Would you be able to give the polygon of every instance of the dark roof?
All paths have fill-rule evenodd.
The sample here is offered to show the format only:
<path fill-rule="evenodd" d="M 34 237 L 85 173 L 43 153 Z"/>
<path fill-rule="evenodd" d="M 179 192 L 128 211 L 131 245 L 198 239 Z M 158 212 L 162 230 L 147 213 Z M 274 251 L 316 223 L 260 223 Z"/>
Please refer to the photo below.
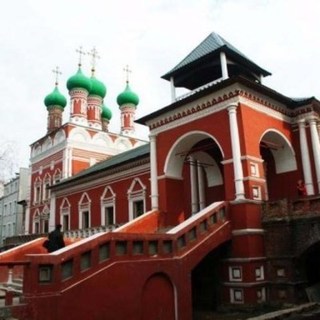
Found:
<path fill-rule="evenodd" d="M 54 189 L 79 179 L 95 174 L 102 171 L 120 166 L 132 161 L 148 156 L 150 153 L 150 147 L 149 143 L 135 148 L 121 153 L 117 155 L 111 157 L 94 165 L 87 169 L 82 171 L 75 175 L 71 177 L 61 181 L 61 182 L 53 186 L 52 189 Z"/>
<path fill-rule="evenodd" d="M 165 113 L 173 110 L 185 104 L 202 97 L 208 94 L 219 90 L 229 86 L 235 83 L 241 84 L 286 105 L 288 108 L 293 109 L 303 105 L 309 104 L 313 101 L 318 101 L 315 97 L 303 98 L 292 98 L 285 96 L 278 92 L 268 87 L 254 81 L 249 80 L 246 78 L 240 76 L 236 77 L 232 77 L 213 85 L 206 87 L 183 99 L 178 100 L 167 106 L 154 112 L 147 115 L 139 119 L 135 120 L 135 122 L 146 125 L 146 122 L 155 118 Z"/>
<path fill-rule="evenodd" d="M 213 32 L 205 39 L 189 54 L 177 65 L 171 70 L 161 77 L 164 79 L 170 80 L 170 78 L 178 73 L 178 71 L 182 71 L 182 69 L 186 69 L 190 67 L 195 63 L 207 56 L 210 55 L 214 56 L 220 54 L 221 50 L 227 53 L 226 54 L 231 56 L 235 59 L 245 64 L 259 73 L 265 76 L 270 75 L 271 73 L 263 69 L 256 64 L 223 38 L 216 33 Z"/>

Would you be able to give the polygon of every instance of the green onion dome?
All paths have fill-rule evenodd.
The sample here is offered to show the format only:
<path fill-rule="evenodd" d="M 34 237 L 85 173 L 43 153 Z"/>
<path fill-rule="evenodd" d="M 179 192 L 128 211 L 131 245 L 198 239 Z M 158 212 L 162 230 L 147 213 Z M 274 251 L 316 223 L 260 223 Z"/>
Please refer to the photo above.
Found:
<path fill-rule="evenodd" d="M 85 89 L 89 92 L 90 92 L 92 84 L 90 78 L 86 77 L 82 72 L 80 66 L 76 74 L 70 77 L 67 82 L 67 87 L 69 91 L 75 88 L 81 88 Z"/>
<path fill-rule="evenodd" d="M 112 113 L 110 109 L 106 106 L 103 103 L 102 108 L 101 117 L 104 119 L 106 119 L 110 121 L 112 117 Z"/>
<path fill-rule="evenodd" d="M 96 95 L 102 98 L 103 99 L 106 95 L 107 90 L 105 85 L 94 76 L 93 76 L 90 78 L 91 82 L 91 88 L 89 92 L 89 95 Z"/>
<path fill-rule="evenodd" d="M 127 84 L 125 90 L 120 94 L 118 95 L 117 100 L 118 105 L 121 106 L 125 104 L 132 104 L 136 106 L 137 106 L 139 102 L 139 98 L 138 95 L 131 90 L 128 83 Z"/>
<path fill-rule="evenodd" d="M 44 105 L 45 103 L 46 107 L 55 106 L 59 106 L 63 108 L 66 106 L 67 102 L 66 98 L 61 94 L 59 90 L 57 85 L 56 85 L 53 91 L 45 97 L 44 101 Z"/>

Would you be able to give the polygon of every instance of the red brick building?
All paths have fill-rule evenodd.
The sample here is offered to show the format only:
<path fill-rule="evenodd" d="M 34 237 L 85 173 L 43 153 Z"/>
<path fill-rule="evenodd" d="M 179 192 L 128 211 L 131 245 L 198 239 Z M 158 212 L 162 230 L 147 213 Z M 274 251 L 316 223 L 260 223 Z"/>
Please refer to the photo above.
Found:
<path fill-rule="evenodd" d="M 31 193 L 28 207 L 26 233 L 43 233 L 53 229 L 55 225 L 54 215 L 50 214 L 50 208 L 52 199 L 50 188 L 57 183 L 78 173 L 98 162 L 109 158 L 124 151 L 147 143 L 134 136 L 134 125 L 135 111 L 140 99 L 130 88 L 128 82 L 125 89 L 118 97 L 119 107 L 121 111 L 121 128 L 119 134 L 110 132 L 108 126 L 112 116 L 112 112 L 103 102 L 107 91 L 106 86 L 95 77 L 95 71 L 93 67 L 91 77 L 86 77 L 83 73 L 79 62 L 79 68 L 76 74 L 70 77 L 67 82 L 70 98 L 70 114 L 68 122 L 62 124 L 63 111 L 67 103 L 66 98 L 60 93 L 57 82 L 52 93 L 46 96 L 44 102 L 48 111 L 47 126 L 47 132 L 45 136 L 31 144 Z M 71 226 L 71 220 L 63 219 L 64 230 L 69 230 Z M 89 221 L 85 220 L 82 225 L 76 228 L 89 228 Z"/>
<path fill-rule="evenodd" d="M 51 224 L 62 223 L 66 234 L 71 230 L 123 224 L 112 232 L 99 233 L 66 247 L 53 254 L 28 255 L 31 267 L 25 270 L 25 293 L 30 319 L 40 319 L 52 309 L 57 310 L 46 319 L 60 319 L 68 312 L 68 319 L 85 319 L 89 313 L 93 319 L 174 319 L 191 320 L 199 310 L 214 310 L 221 306 L 237 307 L 250 307 L 273 302 L 282 297 L 288 302 L 300 300 L 299 291 L 320 281 L 320 275 L 311 280 L 296 274 L 295 256 L 269 248 L 286 247 L 273 241 L 280 238 L 279 233 L 265 232 L 271 226 L 264 224 L 265 209 L 269 206 L 269 214 L 279 200 L 297 201 L 296 180 L 303 179 L 306 185 L 307 200 L 299 200 L 300 205 L 308 204 L 318 213 L 318 196 L 320 192 L 320 151 L 318 125 L 320 110 L 320 102 L 314 98 L 293 99 L 263 85 L 262 79 L 270 73 L 254 63 L 221 37 L 213 32 L 184 59 L 162 78 L 171 82 L 172 103 L 138 120 L 150 128 L 150 143 L 117 154 L 86 169 L 78 161 L 79 157 L 89 167 L 89 160 L 72 149 L 68 159 L 73 164 L 59 182 L 49 188 L 51 201 L 50 214 Z M 315 231 L 307 247 L 298 246 L 301 254 L 318 242 Z M 177 87 L 189 88 L 189 94 L 179 97 L 174 96 Z M 73 123 L 52 132 L 64 131 L 66 136 Z M 293 207 L 287 210 L 280 219 L 287 219 L 290 210 L 298 211 Z M 87 135 L 92 137 L 94 128 L 86 128 Z M 41 166 L 40 158 L 33 165 Z M 49 164 L 54 160 L 44 159 Z"/>

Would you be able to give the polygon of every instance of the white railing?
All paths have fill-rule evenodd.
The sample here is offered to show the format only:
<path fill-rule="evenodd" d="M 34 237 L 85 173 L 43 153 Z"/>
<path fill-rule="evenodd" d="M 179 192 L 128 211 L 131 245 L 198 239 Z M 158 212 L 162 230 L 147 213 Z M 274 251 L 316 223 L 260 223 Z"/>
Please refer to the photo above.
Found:
<path fill-rule="evenodd" d="M 113 231 L 114 230 L 121 226 L 123 224 L 112 224 L 114 225 L 101 226 L 83 229 L 70 230 L 64 231 L 64 236 L 68 238 L 86 238 L 98 233 L 107 232 Z"/>

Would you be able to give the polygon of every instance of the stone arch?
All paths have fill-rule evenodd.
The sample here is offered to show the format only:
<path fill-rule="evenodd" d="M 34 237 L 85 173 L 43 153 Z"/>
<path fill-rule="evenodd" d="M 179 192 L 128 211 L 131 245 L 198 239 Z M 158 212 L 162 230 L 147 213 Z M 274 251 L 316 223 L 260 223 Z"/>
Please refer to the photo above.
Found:
<path fill-rule="evenodd" d="M 277 130 L 273 129 L 267 129 L 261 136 L 260 141 L 260 145 L 264 144 L 269 147 L 274 159 L 276 172 L 278 174 L 292 171 L 297 170 L 297 164 L 294 150 L 290 142 L 284 134 Z"/>
<path fill-rule="evenodd" d="M 41 145 L 38 143 L 36 143 L 33 147 L 32 151 L 32 155 L 35 156 L 41 153 L 42 151 Z"/>
<path fill-rule="evenodd" d="M 209 187 L 221 185 L 223 184 L 223 178 L 220 170 L 219 169 L 218 165 L 214 158 L 210 157 L 207 153 L 203 152 L 197 152 L 193 154 L 193 157 L 197 160 L 204 164 L 204 169 L 206 173 L 208 185 Z"/>
<path fill-rule="evenodd" d="M 49 135 L 44 142 L 42 146 L 42 150 L 44 151 L 49 149 L 53 146 L 53 142 L 51 137 Z"/>
<path fill-rule="evenodd" d="M 170 194 L 169 198 L 172 203 L 170 206 L 175 207 L 175 212 L 180 212 L 179 217 L 176 217 L 179 221 L 190 216 L 200 211 L 213 202 L 222 200 L 225 196 L 224 177 L 224 169 L 223 164 L 224 154 L 220 145 L 214 137 L 208 133 L 203 131 L 192 131 L 183 135 L 177 139 L 169 151 L 166 157 L 164 167 L 164 178 L 167 179 L 166 192 Z M 173 195 L 171 189 L 179 189 L 182 191 Z"/>
<path fill-rule="evenodd" d="M 53 145 L 57 145 L 58 144 L 64 140 L 66 139 L 65 131 L 62 129 L 60 129 L 55 135 L 53 141 Z"/>
<path fill-rule="evenodd" d="M 164 174 L 169 177 L 180 179 L 182 178 L 182 170 L 184 161 L 184 157 L 180 156 L 186 151 L 186 146 L 192 146 L 203 140 L 208 138 L 212 139 L 217 146 L 223 158 L 224 158 L 224 154 L 222 148 L 216 139 L 211 135 L 205 132 L 201 131 L 192 131 L 185 134 L 178 139 L 176 141 L 173 145 L 168 153 L 165 163 L 164 168 Z"/>
<path fill-rule="evenodd" d="M 176 302 L 176 291 L 172 282 L 168 275 L 164 273 L 156 273 L 149 277 L 145 283 L 142 290 L 141 307 L 141 320 L 160 319 L 177 319 Z"/>
<path fill-rule="evenodd" d="M 92 142 L 98 145 L 106 147 L 111 147 L 113 143 L 112 139 L 107 135 L 106 134 L 106 133 L 99 132 L 95 134 L 92 139 Z"/>
<path fill-rule="evenodd" d="M 130 149 L 131 148 L 132 148 L 131 142 L 127 139 L 120 137 L 116 139 L 114 143 L 115 148 L 120 151 L 125 151 Z"/>
<path fill-rule="evenodd" d="M 81 142 L 88 142 L 91 140 L 91 136 L 90 135 L 87 131 L 87 130 L 83 128 L 78 128 L 78 127 L 71 130 L 69 135 L 69 139 Z"/>
<path fill-rule="evenodd" d="M 264 181 L 263 190 L 262 188 L 260 196 L 264 199 L 268 199 L 272 200 L 281 198 L 287 196 L 287 192 L 293 194 L 297 192 L 295 187 L 297 176 L 297 163 L 295 153 L 290 141 L 288 139 L 283 133 L 276 129 L 270 128 L 261 134 L 259 142 L 259 148 L 260 156 L 262 160 L 261 167 L 262 172 L 258 173 Z M 282 184 L 286 184 L 287 188 L 279 188 Z M 258 163 L 259 159 L 255 162 Z"/>

